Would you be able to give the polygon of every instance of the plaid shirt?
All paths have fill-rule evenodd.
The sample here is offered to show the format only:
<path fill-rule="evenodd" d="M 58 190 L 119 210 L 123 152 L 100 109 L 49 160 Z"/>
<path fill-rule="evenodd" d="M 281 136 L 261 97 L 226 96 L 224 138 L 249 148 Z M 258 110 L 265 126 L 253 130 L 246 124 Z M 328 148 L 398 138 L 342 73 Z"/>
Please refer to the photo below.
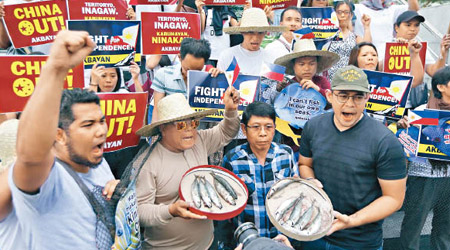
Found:
<path fill-rule="evenodd" d="M 265 165 L 261 166 L 256 157 L 252 152 L 248 143 L 236 147 L 226 154 L 223 162 L 223 166 L 234 173 L 239 177 L 244 180 L 249 192 L 249 198 L 246 206 L 243 212 L 237 216 L 237 223 L 234 219 L 235 224 L 240 224 L 246 222 L 251 222 L 255 223 L 261 237 L 275 237 L 278 233 L 277 229 L 270 222 L 266 212 L 265 203 L 266 196 L 272 185 L 278 180 L 298 174 L 298 169 L 295 163 L 292 149 L 288 145 L 272 143 L 266 157 Z"/>

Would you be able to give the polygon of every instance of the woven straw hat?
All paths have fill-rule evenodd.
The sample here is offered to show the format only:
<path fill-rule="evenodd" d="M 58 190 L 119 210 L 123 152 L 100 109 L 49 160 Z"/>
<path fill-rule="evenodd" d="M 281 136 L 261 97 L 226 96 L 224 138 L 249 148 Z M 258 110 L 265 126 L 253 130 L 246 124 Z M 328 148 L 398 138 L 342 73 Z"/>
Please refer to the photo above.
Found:
<path fill-rule="evenodd" d="M 154 122 L 139 129 L 136 133 L 138 135 L 147 137 L 155 135 L 159 133 L 159 125 L 165 124 L 171 122 L 184 120 L 189 118 L 194 119 L 198 118 L 200 119 L 217 112 L 217 109 L 205 110 L 200 112 L 196 112 L 192 110 L 183 94 L 177 93 L 165 97 L 160 100 L 157 105 L 158 117 L 158 121 Z"/>
<path fill-rule="evenodd" d="M 295 41 L 293 51 L 285 56 L 280 57 L 275 60 L 275 64 L 281 65 L 286 67 L 286 74 L 294 75 L 294 59 L 301 57 L 314 56 L 318 57 L 317 62 L 318 62 L 317 69 L 317 74 L 322 72 L 328 69 L 336 63 L 340 59 L 339 55 L 333 52 L 325 51 L 321 50 L 317 50 L 315 45 L 313 39 L 301 39 Z"/>
<path fill-rule="evenodd" d="M 0 174 L 7 167 L 13 163 L 16 156 L 16 149 L 15 151 L 16 144 L 17 132 L 18 128 L 19 120 L 15 119 L 11 119 L 4 122 L 0 124 L 0 161 L 1 159 L 0 166 Z"/>
<path fill-rule="evenodd" d="M 270 26 L 265 13 L 262 9 L 258 8 L 250 8 L 244 11 L 241 19 L 240 26 L 228 27 L 223 29 L 224 32 L 230 34 L 239 34 L 245 32 L 283 32 L 288 30 L 288 27 L 282 26 Z"/>

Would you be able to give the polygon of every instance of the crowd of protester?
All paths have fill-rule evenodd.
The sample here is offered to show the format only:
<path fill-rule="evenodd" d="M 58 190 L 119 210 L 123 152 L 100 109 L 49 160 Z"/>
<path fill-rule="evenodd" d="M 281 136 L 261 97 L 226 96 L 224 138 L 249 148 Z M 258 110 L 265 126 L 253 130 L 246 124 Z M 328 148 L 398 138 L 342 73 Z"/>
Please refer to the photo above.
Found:
<path fill-rule="evenodd" d="M 233 231 L 242 223 L 254 222 L 261 237 L 274 238 L 295 249 L 383 249 L 382 223 L 384 219 L 403 207 L 405 215 L 401 227 L 400 240 L 402 249 L 419 249 L 420 235 L 429 212 L 433 212 L 431 239 L 432 249 L 450 249 L 450 174 L 447 161 L 426 159 L 421 161 L 406 160 L 402 147 L 395 135 L 382 123 L 368 116 L 364 111 L 371 92 L 365 70 L 383 71 L 386 42 L 406 43 L 410 53 L 412 89 L 406 108 L 418 110 L 429 109 L 450 110 L 450 67 L 446 65 L 450 44 L 450 35 L 444 35 L 440 43 L 439 59 L 434 60 L 427 56 L 425 67 L 419 55 L 422 45 L 416 38 L 425 18 L 419 14 L 419 0 L 408 0 L 407 5 L 395 5 L 389 0 L 340 1 L 304 0 L 301 7 L 292 6 L 282 10 L 252 8 L 250 2 L 243 6 L 205 6 L 204 0 L 179 0 L 175 6 L 150 5 L 129 7 L 126 17 L 137 21 L 144 11 L 193 12 L 200 14 L 202 39 L 184 38 L 178 55 L 146 55 L 140 65 L 132 61 L 130 66 L 119 68 L 106 68 L 97 64 L 85 72 L 85 89 L 61 90 L 68 71 L 89 55 L 95 45 L 85 31 L 61 31 L 52 44 L 19 49 L 13 48 L 3 23 L 0 27 L 0 46 L 8 55 L 38 53 L 49 55 L 35 90 L 22 113 L 0 113 L 0 249 L 112 249 L 114 235 L 98 239 L 114 217 L 111 209 L 120 197 L 122 174 L 137 159 L 143 163 L 136 176 L 136 196 L 142 249 L 243 249 L 233 238 Z M 300 242 L 282 235 L 269 220 L 265 206 L 265 198 L 272 185 L 280 179 L 295 176 L 309 180 L 327 193 L 335 209 L 333 225 L 325 237 L 311 242 Z M 213 78 L 224 72 L 233 60 L 237 61 L 241 74 L 260 76 L 263 63 L 274 63 L 287 68 L 282 82 L 269 87 L 267 102 L 254 101 L 245 108 L 241 119 L 238 115 L 239 91 L 230 86 L 223 95 L 224 119 L 218 123 L 205 124 L 198 121 L 216 110 L 194 112 L 188 104 L 188 70 L 207 71 Z M 222 166 L 241 178 L 250 192 L 244 212 L 234 218 L 217 222 L 188 210 L 193 205 L 179 198 L 179 185 L 184 173 L 193 167 L 210 163 Z M 139 146 L 110 153 L 102 153 L 108 130 L 96 94 L 102 92 L 148 92 L 148 122 L 136 133 L 142 137 Z M 288 137 L 277 133 L 274 102 L 281 91 L 291 84 L 318 91 L 326 100 L 329 112 L 311 119 L 303 129 L 290 128 L 301 137 L 299 147 Z M 317 50 L 313 39 L 295 40 L 293 32 L 302 28 L 301 8 L 333 6 L 339 28 L 337 36 L 343 38 L 329 42 L 322 50 Z M 8 0 L 0 2 L 0 17 L 5 17 L 4 5 L 29 2 L 33 0 Z M 412 126 L 406 116 L 397 122 L 398 129 Z M 97 200 L 104 208 L 99 216 L 90 199 Z M 425 75 L 432 77 L 431 95 L 425 87 Z M 215 160 L 207 157 L 219 153 Z M 91 198 L 86 199 L 86 188 Z"/>

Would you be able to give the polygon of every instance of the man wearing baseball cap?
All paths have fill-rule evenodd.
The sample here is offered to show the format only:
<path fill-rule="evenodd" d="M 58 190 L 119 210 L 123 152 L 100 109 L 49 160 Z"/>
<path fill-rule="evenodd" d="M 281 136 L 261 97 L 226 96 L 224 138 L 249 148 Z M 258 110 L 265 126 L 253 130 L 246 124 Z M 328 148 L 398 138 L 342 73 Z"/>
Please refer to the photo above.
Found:
<path fill-rule="evenodd" d="M 313 118 L 306 123 L 302 135 L 300 150 L 299 168 L 301 177 L 312 180 L 327 193 L 333 204 L 335 220 L 327 236 L 319 240 L 305 243 L 302 249 L 329 249 L 334 246 L 344 249 L 382 249 L 382 220 L 402 207 L 405 192 L 406 174 L 405 161 L 402 148 L 395 135 L 391 132 L 381 123 L 364 114 L 365 105 L 369 98 L 369 85 L 366 74 L 359 68 L 352 66 L 348 66 L 338 70 L 333 78 L 330 91 L 326 93 L 327 100 L 332 104 L 333 111 Z"/>

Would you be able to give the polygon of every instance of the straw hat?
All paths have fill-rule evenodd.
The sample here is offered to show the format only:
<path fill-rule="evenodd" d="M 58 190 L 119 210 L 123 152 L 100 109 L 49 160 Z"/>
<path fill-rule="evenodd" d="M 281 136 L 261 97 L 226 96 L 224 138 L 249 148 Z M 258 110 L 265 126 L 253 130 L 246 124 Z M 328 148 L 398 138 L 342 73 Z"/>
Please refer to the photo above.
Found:
<path fill-rule="evenodd" d="M 159 125 L 166 124 L 171 122 L 184 120 L 187 119 L 194 119 L 198 118 L 200 119 L 217 112 L 217 109 L 204 110 L 200 112 L 196 112 L 192 110 L 183 94 L 179 93 L 169 95 L 160 100 L 157 105 L 158 117 L 158 121 L 154 122 L 139 129 L 136 133 L 138 135 L 147 137 L 155 135 L 159 133 Z"/>
<path fill-rule="evenodd" d="M 313 39 L 301 39 L 295 41 L 293 51 L 287 55 L 277 58 L 274 63 L 286 67 L 286 74 L 294 75 L 294 59 L 301 57 L 315 56 L 318 57 L 317 62 L 318 62 L 317 69 L 317 74 L 328 69 L 336 63 L 340 59 L 339 55 L 333 52 L 326 51 L 322 50 L 317 50 L 315 45 Z"/>
<path fill-rule="evenodd" d="M 11 119 L 4 122 L 0 124 L 0 161 L 1 159 L 0 166 L 0 174 L 7 167 L 13 163 L 16 155 L 16 149 L 15 151 L 16 144 L 17 132 L 19 120 L 15 119 Z"/>
<path fill-rule="evenodd" d="M 288 30 L 288 27 L 282 26 L 270 26 L 265 13 L 262 9 L 258 8 L 250 8 L 244 11 L 241 19 L 240 26 L 228 27 L 223 29 L 224 32 L 230 34 L 239 34 L 245 32 L 283 32 Z"/>

